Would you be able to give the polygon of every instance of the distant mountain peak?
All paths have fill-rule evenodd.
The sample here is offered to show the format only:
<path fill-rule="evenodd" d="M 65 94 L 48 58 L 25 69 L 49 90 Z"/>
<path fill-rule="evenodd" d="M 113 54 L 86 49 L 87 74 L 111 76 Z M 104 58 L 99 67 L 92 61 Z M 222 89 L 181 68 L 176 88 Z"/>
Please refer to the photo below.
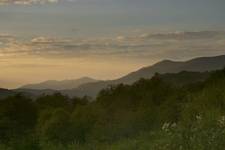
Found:
<path fill-rule="evenodd" d="M 82 77 L 76 80 L 96 80 L 96 81 L 98 80 L 85 76 L 83 77 Z"/>
<path fill-rule="evenodd" d="M 80 77 L 82 78 L 74 79 L 70 79 L 58 81 L 56 80 L 48 80 L 43 82 L 32 84 L 25 85 L 19 88 L 22 89 L 33 89 L 40 90 L 45 89 L 60 90 L 76 88 L 83 84 L 97 82 L 98 80 L 93 79 L 89 77 Z"/>
<path fill-rule="evenodd" d="M 159 65 L 161 65 L 174 63 L 178 63 L 176 61 L 168 60 L 170 59 L 167 59 L 163 60 L 153 65 L 153 66 L 161 64 Z"/>
<path fill-rule="evenodd" d="M 103 81 L 97 81 L 88 77 L 83 77 L 79 79 L 75 80 L 76 81 L 82 81 L 80 85 L 80 86 L 69 88 L 64 87 L 65 90 L 61 90 L 62 93 L 69 96 L 86 96 L 84 95 L 95 97 L 99 92 L 100 91 L 110 85 L 121 84 L 119 83 L 127 84 L 131 84 L 137 81 L 141 78 L 146 78 L 148 79 L 152 77 L 156 73 L 162 74 L 166 74 L 168 75 L 164 76 L 170 78 L 170 74 L 166 73 L 178 73 L 183 71 L 183 73 L 179 74 L 180 78 L 179 81 L 180 81 L 184 82 L 183 77 L 187 76 L 192 77 L 192 75 L 195 75 L 193 72 L 203 73 L 204 72 L 218 70 L 224 68 L 225 64 L 225 55 L 220 55 L 222 56 L 204 57 L 200 57 L 185 61 L 175 61 L 169 60 L 167 59 L 159 62 L 153 65 L 142 68 L 136 71 L 130 73 L 120 78 L 115 80 Z M 72 83 L 74 84 L 71 80 L 67 80 L 67 82 Z M 191 72 L 189 75 L 189 73 L 185 73 L 184 71 Z M 204 74 L 198 74 L 203 77 L 204 77 Z M 60 84 L 61 89 L 62 88 L 62 84 Z M 199 75 L 197 74 L 196 74 L 197 77 Z M 87 81 L 86 83 L 83 81 Z"/>

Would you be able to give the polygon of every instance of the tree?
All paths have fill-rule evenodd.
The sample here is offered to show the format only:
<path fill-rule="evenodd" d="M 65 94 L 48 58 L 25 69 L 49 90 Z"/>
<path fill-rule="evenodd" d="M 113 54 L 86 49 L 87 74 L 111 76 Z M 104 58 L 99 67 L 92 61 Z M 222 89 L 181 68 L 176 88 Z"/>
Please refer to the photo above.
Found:
<path fill-rule="evenodd" d="M 19 95 L 12 96 L 0 101 L 0 137 L 1 141 L 11 140 L 9 139 L 12 138 L 24 136 L 33 130 L 36 124 L 37 116 L 37 110 L 35 105 L 33 101 L 30 99 L 20 94 L 17 94 Z"/>

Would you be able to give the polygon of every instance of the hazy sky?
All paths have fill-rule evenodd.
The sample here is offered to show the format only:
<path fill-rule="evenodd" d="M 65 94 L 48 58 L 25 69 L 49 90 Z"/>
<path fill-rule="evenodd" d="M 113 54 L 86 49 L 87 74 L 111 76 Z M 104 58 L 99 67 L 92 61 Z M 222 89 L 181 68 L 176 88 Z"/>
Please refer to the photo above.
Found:
<path fill-rule="evenodd" d="M 82 76 L 88 76 L 100 79 L 111 79 L 119 77 L 144 66 L 149 65 L 163 59 L 185 60 L 193 57 L 225 54 L 225 0 L 0 0 L 0 87 L 13 88 L 26 83 L 38 82 L 51 79 L 55 79 L 60 80 L 65 79 L 78 78 Z"/>

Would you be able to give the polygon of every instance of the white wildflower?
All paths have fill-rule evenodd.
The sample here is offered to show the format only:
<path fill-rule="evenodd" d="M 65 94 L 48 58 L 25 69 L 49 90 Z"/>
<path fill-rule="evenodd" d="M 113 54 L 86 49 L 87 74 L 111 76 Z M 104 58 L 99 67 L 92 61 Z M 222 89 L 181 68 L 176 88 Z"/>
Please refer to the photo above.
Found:
<path fill-rule="evenodd" d="M 163 124 L 162 129 L 164 131 L 168 131 L 170 126 L 170 123 L 167 123 L 167 122 Z"/>
<path fill-rule="evenodd" d="M 218 121 L 220 127 L 225 127 L 225 116 L 221 116 Z"/>

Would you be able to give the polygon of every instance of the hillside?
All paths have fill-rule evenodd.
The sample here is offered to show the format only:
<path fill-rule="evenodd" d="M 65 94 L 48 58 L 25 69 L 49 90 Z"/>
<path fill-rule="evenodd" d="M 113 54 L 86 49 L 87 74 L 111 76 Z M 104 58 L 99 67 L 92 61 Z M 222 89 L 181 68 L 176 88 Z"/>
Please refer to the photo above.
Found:
<path fill-rule="evenodd" d="M 10 96 L 14 94 L 14 92 L 7 89 L 4 89 L 0 88 L 0 99 Z"/>
<path fill-rule="evenodd" d="M 166 73 L 176 73 L 184 71 L 195 72 L 203 72 L 216 70 L 221 69 L 225 66 L 225 55 L 221 55 L 223 56 L 207 57 L 202 57 L 182 62 L 167 60 L 162 61 L 151 66 L 146 67 L 131 73 L 121 78 L 115 80 L 105 81 L 101 81 L 93 83 L 84 84 L 80 86 L 77 88 L 72 89 L 64 90 L 61 92 L 63 93 L 70 96 L 82 96 L 86 95 L 90 96 L 95 97 L 99 91 L 108 86 L 122 83 L 125 84 L 131 84 L 140 79 L 140 78 L 144 78 L 148 79 L 152 77 L 155 73 L 165 74 Z M 199 76 L 196 74 L 193 77 L 189 78 L 196 78 L 198 77 L 194 77 L 196 75 Z M 191 79 L 188 81 L 193 80 Z"/>
<path fill-rule="evenodd" d="M 138 70 L 120 78 L 115 80 L 98 81 L 90 78 L 83 78 L 75 80 L 53 81 L 49 81 L 37 84 L 28 85 L 24 86 L 19 89 L 15 89 L 14 91 L 33 95 L 38 96 L 44 94 L 51 94 L 55 92 L 60 92 L 65 95 L 72 97 L 76 96 L 81 97 L 85 96 L 96 97 L 99 92 L 103 89 L 111 85 L 115 85 L 123 83 L 124 84 L 131 84 L 137 81 L 142 78 L 149 79 L 156 73 L 162 74 L 167 74 L 163 78 L 169 82 L 177 83 L 182 85 L 183 84 L 187 84 L 191 82 L 202 81 L 208 76 L 208 72 L 221 69 L 225 66 L 225 55 L 221 56 L 209 57 L 202 57 L 180 62 L 178 61 L 165 60 L 157 63 L 151 66 L 145 67 Z M 180 74 L 173 74 L 181 72 Z"/>
<path fill-rule="evenodd" d="M 79 98 L 70 98 L 57 93 L 50 95 L 44 95 L 34 100 L 22 95 L 16 95 L 0 100 L 0 125 L 1 129 L 0 140 L 0 149 L 6 150 L 11 149 L 20 150 L 76 150 L 74 149 L 83 150 L 178 150 L 224 150 L 225 138 L 224 134 L 225 128 L 225 69 L 207 73 L 182 72 L 162 75 L 156 74 L 150 79 L 142 79 L 130 85 L 121 84 L 103 89 L 98 95 L 94 102 L 90 102 L 87 97 Z M 196 81 L 198 75 L 206 80 L 201 82 Z M 186 85 L 185 77 L 191 84 Z M 184 84 L 178 87 L 177 82 Z M 199 83 L 192 84 L 194 81 Z M 165 82 L 166 80 L 172 83 Z"/>
<path fill-rule="evenodd" d="M 183 71 L 201 72 L 210 71 L 221 69 L 224 67 L 225 67 L 225 55 L 221 55 L 223 56 L 208 57 L 204 57 L 196 58 L 191 60 L 185 61 L 180 62 L 178 61 L 165 60 L 155 64 L 151 66 L 146 67 L 139 70 L 131 73 L 115 81 L 116 82 L 126 83 L 129 84 L 134 82 L 141 78 L 151 78 L 156 72 L 161 74 L 168 73 L 177 73 Z"/>
<path fill-rule="evenodd" d="M 25 86 L 20 87 L 20 89 L 30 89 L 41 90 L 45 89 L 60 90 L 76 88 L 83 84 L 95 82 L 97 82 L 97 80 L 87 77 L 83 77 L 83 78 L 72 80 L 64 80 L 60 81 L 52 80 L 47 81 L 35 84 L 23 85 Z"/>
<path fill-rule="evenodd" d="M 159 77 L 164 81 L 173 85 L 178 86 L 182 86 L 188 84 L 194 83 L 201 82 L 205 80 L 209 77 L 210 73 L 211 72 L 194 72 L 182 71 L 178 73 L 171 73 L 159 74 Z M 71 97 L 77 96 L 80 97 L 87 95 L 91 97 L 96 97 L 99 92 L 103 89 L 108 87 L 112 85 L 116 85 L 121 83 L 122 82 L 106 81 L 100 81 L 102 82 L 91 83 L 82 85 L 78 88 L 69 90 L 62 90 L 61 93 L 65 95 L 67 95 Z"/>

